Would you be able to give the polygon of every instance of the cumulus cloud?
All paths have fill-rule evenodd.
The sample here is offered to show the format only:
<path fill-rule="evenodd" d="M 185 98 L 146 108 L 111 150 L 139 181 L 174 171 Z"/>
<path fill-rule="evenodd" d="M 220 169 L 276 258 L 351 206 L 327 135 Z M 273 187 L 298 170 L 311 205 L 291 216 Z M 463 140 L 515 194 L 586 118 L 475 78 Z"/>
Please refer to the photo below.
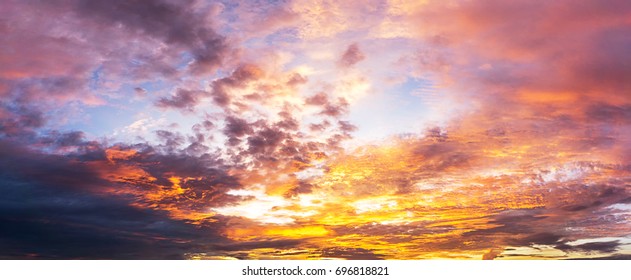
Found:
<path fill-rule="evenodd" d="M 163 41 L 169 46 L 175 45 L 183 48 L 193 55 L 194 61 L 190 66 L 191 71 L 196 74 L 207 73 L 220 65 L 228 47 L 224 37 L 216 33 L 209 25 L 204 13 L 190 9 L 194 1 L 186 1 L 176 4 L 172 2 L 158 0 L 146 1 L 79 1 L 64 1 L 75 11 L 77 15 L 86 19 L 96 21 L 96 25 L 113 25 L 120 24 L 129 32 L 133 34 L 138 33 L 145 34 Z"/>
<path fill-rule="evenodd" d="M 261 69 L 255 65 L 250 64 L 246 64 L 241 66 L 234 70 L 230 76 L 214 81 L 211 86 L 212 88 L 211 96 L 216 104 L 223 107 L 230 104 L 231 100 L 230 96 L 228 92 L 231 88 L 244 88 L 249 81 L 254 80 L 260 78 L 263 73 Z"/>
<path fill-rule="evenodd" d="M 164 108 L 172 108 L 181 109 L 187 111 L 193 111 L 195 105 L 197 105 L 199 97 L 197 97 L 203 93 L 182 89 L 178 89 L 176 93 L 173 97 L 169 98 L 161 98 L 156 102 L 156 106 Z"/>
<path fill-rule="evenodd" d="M 349 45 L 340 58 L 337 63 L 339 67 L 345 68 L 350 67 L 365 59 L 366 58 L 365 54 L 361 51 L 357 43 L 352 43 L 354 44 Z"/>

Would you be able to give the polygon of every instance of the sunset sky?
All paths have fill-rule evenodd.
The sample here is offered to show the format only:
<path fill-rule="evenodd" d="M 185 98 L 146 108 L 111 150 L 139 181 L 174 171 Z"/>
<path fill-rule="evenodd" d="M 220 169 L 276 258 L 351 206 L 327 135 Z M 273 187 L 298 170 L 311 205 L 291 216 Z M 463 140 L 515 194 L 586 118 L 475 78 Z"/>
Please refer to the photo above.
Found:
<path fill-rule="evenodd" d="M 631 0 L 614 0 L 346 1 L 304 0 L 267 1 L 142 0 L 3 0 L 0 6 L 0 259 L 571 259 L 631 259 Z"/>

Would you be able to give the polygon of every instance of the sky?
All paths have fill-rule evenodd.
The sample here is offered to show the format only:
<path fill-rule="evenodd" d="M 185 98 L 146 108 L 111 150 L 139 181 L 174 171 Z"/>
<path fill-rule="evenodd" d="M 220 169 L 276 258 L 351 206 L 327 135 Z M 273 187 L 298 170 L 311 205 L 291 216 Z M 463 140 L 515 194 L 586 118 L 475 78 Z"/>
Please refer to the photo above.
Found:
<path fill-rule="evenodd" d="M 631 2 L 623 0 L 408 1 L 404 0 L 346 1 L 304 0 L 270 1 L 141 0 L 5 0 L 0 7 L 0 228 L 0 259 L 631 259 Z"/>

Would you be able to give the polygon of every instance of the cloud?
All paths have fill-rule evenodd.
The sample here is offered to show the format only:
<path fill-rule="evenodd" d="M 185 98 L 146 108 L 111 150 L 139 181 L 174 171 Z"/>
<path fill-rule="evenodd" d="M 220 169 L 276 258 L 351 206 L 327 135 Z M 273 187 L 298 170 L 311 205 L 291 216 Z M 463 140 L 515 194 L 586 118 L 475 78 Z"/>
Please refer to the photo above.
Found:
<path fill-rule="evenodd" d="M 484 1 L 480 2 L 464 2 L 457 5 L 448 5 L 436 2 L 419 8 L 410 19 L 425 26 L 417 31 L 424 39 L 443 38 L 432 45 L 445 47 L 452 56 L 447 62 L 453 75 L 474 75 L 475 79 L 494 90 L 483 98 L 493 97 L 498 94 L 511 99 L 521 97 L 514 92 L 524 91 L 521 101 L 546 103 L 562 101 L 555 96 L 566 95 L 567 101 L 583 99 L 582 106 L 603 97 L 617 103 L 623 100 L 614 96 L 619 92 L 628 89 L 629 83 L 619 78 L 629 71 L 628 66 L 618 60 L 622 54 L 620 48 L 629 43 L 620 36 L 629 28 L 624 19 L 631 11 L 631 7 L 623 1 L 612 1 L 607 5 L 601 5 L 595 1 L 581 1 L 580 6 L 570 1 L 562 1 L 554 3 L 537 4 L 527 1 L 514 1 L 507 3 L 500 1 Z M 478 65 L 490 65 L 484 69 L 478 69 Z M 546 94 L 536 95 L 537 92 Z"/>
<path fill-rule="evenodd" d="M 603 257 L 596 257 L 592 258 L 588 257 L 578 258 L 574 258 L 571 260 L 629 260 L 631 259 L 631 255 L 623 254 L 614 254 L 614 255 Z"/>
<path fill-rule="evenodd" d="M 199 96 L 203 94 L 203 92 L 186 90 L 187 89 L 178 89 L 173 97 L 169 98 L 161 98 L 156 102 L 156 106 L 163 108 L 171 108 L 180 109 L 184 111 L 192 112 L 194 108 L 199 102 Z"/>
<path fill-rule="evenodd" d="M 219 106 L 224 107 L 230 104 L 231 98 L 228 92 L 231 88 L 244 88 L 249 81 L 259 79 L 263 74 L 262 69 L 261 69 L 255 65 L 249 64 L 245 64 L 234 70 L 230 76 L 214 81 L 211 86 L 212 89 L 211 94 L 214 102 Z"/>
<path fill-rule="evenodd" d="M 228 24 L 239 31 L 239 34 L 248 38 L 252 37 L 261 38 L 280 32 L 286 29 L 291 29 L 295 24 L 299 22 L 300 15 L 294 11 L 288 5 L 292 3 L 286 3 L 268 2 L 264 1 L 255 3 L 253 2 L 242 3 L 235 7 L 228 6 L 224 8 L 224 12 L 229 15 Z M 231 17 L 238 18 L 238 20 L 230 20 Z"/>
<path fill-rule="evenodd" d="M 40 111 L 24 106 L 17 106 L 10 104 L 0 103 L 0 132 L 3 136 L 8 137 L 22 135 L 30 133 L 34 130 L 42 127 L 45 125 L 46 121 Z"/>
<path fill-rule="evenodd" d="M 578 245 L 573 246 L 565 244 L 557 246 L 557 248 L 567 251 L 581 251 L 590 252 L 594 251 L 604 253 L 609 253 L 616 252 L 619 245 L 621 245 L 619 241 L 609 241 L 607 242 L 590 242 Z"/>
<path fill-rule="evenodd" d="M 172 151 L 177 148 L 184 143 L 184 137 L 176 133 L 164 130 L 158 130 L 157 129 L 156 134 L 159 140 L 163 142 L 166 149 L 170 151 Z"/>
<path fill-rule="evenodd" d="M 275 153 L 278 146 L 285 137 L 284 133 L 280 131 L 269 128 L 261 129 L 257 134 L 247 138 L 249 148 L 248 152 L 252 154 L 265 154 L 270 155 Z"/>
<path fill-rule="evenodd" d="M 80 160 L 71 156 L 45 155 L 26 150 L 18 145 L 4 140 L 0 142 L 2 156 L 0 178 L 4 184 L 0 187 L 5 194 L 0 200 L 0 220 L 7 226 L 0 230 L 0 237 L 3 241 L 1 259 L 68 259 L 72 258 L 91 259 L 139 259 L 164 259 L 183 258 L 183 253 L 188 251 L 188 245 L 182 245 L 178 240 L 193 238 L 198 234 L 196 228 L 181 222 L 171 220 L 162 209 L 157 211 L 133 207 L 133 200 L 104 192 L 112 183 L 100 176 L 102 171 L 87 163 L 95 160 Z M 219 235 L 209 238 L 220 240 Z"/>
<path fill-rule="evenodd" d="M 320 106 L 328 104 L 329 102 L 328 96 L 325 93 L 321 92 L 320 92 L 306 99 L 306 104 L 311 105 L 318 105 Z"/>
<path fill-rule="evenodd" d="M 185 258 L 184 254 L 195 250 L 195 243 L 199 241 L 206 244 L 223 243 L 224 238 L 218 235 L 217 224 L 210 228 L 212 213 L 207 212 L 209 206 L 219 206 L 235 202 L 237 198 L 226 194 L 227 190 L 240 186 L 237 179 L 229 175 L 219 159 L 209 154 L 194 156 L 182 154 L 177 148 L 178 135 L 164 131 L 157 131 L 169 148 L 165 150 L 159 147 L 137 145 L 133 147 L 121 145 L 111 148 L 86 140 L 81 132 L 60 133 L 54 130 L 44 137 L 32 141 L 46 147 L 76 147 L 72 150 L 64 150 L 59 154 L 48 154 L 29 148 L 22 143 L 2 139 L 0 143 L 2 188 L 6 195 L 0 200 L 0 218 L 5 224 L 13 226 L 0 232 L 0 238 L 4 241 L 2 258 L 19 259 L 25 258 L 48 259 L 88 258 L 93 259 L 164 259 Z"/>
<path fill-rule="evenodd" d="M 319 114 L 332 117 L 338 117 L 348 112 L 349 103 L 345 99 L 341 97 L 337 101 L 331 101 L 329 97 L 326 93 L 320 92 L 310 97 L 305 100 L 305 104 L 308 105 L 322 107 L 322 108 Z"/>
<path fill-rule="evenodd" d="M 492 260 L 496 258 L 502 251 L 503 250 L 493 249 L 492 249 L 487 253 L 482 256 L 483 261 L 484 260 Z"/>
<path fill-rule="evenodd" d="M 627 61 L 630 5 L 623 1 L 560 1 L 540 4 L 529 1 L 384 2 L 377 5 L 356 2 L 300 1 L 230 5 L 197 1 L 102 1 L 60 0 L 47 2 L 9 1 L 0 8 L 0 185 L 0 220 L 8 226 L 0 229 L 0 258 L 290 258 L 333 258 L 356 259 L 412 258 L 626 258 L 628 223 L 630 136 L 629 65 Z M 356 113 L 383 101 L 394 117 L 420 112 L 407 133 L 368 143 L 353 136 L 381 126 Z M 420 103 L 411 92 L 425 93 L 425 83 L 436 102 Z M 384 54 L 367 59 L 366 49 Z"/>
<path fill-rule="evenodd" d="M 229 140 L 231 144 L 237 144 L 241 141 L 239 138 L 251 133 L 252 133 L 252 129 L 246 120 L 235 117 L 228 117 L 226 120 L 226 125 L 224 129 L 224 134 L 228 136 L 230 140 Z"/>
<path fill-rule="evenodd" d="M 173 45 L 182 47 L 193 55 L 194 60 L 190 67 L 191 72 L 195 74 L 208 73 L 221 65 L 223 57 L 226 53 L 228 48 L 225 38 L 209 27 L 205 13 L 191 9 L 193 1 L 187 1 L 176 4 L 171 2 L 158 0 L 144 1 L 90 1 L 76 0 L 69 3 L 79 17 L 94 21 L 98 24 L 111 25 L 121 24 L 131 33 L 141 33 L 161 40 L 169 46 Z"/>
<path fill-rule="evenodd" d="M 231 56 L 231 49 L 225 37 L 215 31 L 210 20 L 216 11 L 211 6 L 189 1 L 177 3 L 166 1 L 102 1 L 58 0 L 43 3 L 11 1 L 3 8 L 0 22 L 1 42 L 4 47 L 0 52 L 0 91 L 3 106 L 0 122 L 3 130 L 9 134 L 34 133 L 43 125 L 75 123 L 91 118 L 83 109 L 107 105 L 126 99 L 135 92 L 125 90 L 130 86 L 138 89 L 143 82 L 161 80 L 178 88 L 184 77 L 211 74 L 222 64 L 225 57 Z M 172 97 L 162 97 L 157 101 L 157 106 L 178 108 L 191 112 L 199 98 L 183 88 Z M 63 18 L 63 21 L 52 21 L 51 18 Z M 21 119 L 23 124 L 13 123 L 17 119 Z M 80 118 L 71 114 L 72 109 Z"/>
<path fill-rule="evenodd" d="M 608 104 L 600 103 L 598 104 L 594 104 L 588 107 L 585 114 L 588 119 L 596 121 L 605 122 L 611 124 L 616 124 L 620 123 L 625 124 L 631 122 L 631 105 L 627 104 L 620 106 L 616 106 Z"/>
<path fill-rule="evenodd" d="M 382 259 L 382 256 L 375 254 L 368 249 L 360 248 L 337 248 L 334 247 L 330 248 L 325 248 L 322 252 L 322 256 L 326 258 L 338 258 L 350 260 L 375 260 Z"/>
<path fill-rule="evenodd" d="M 337 64 L 339 67 L 346 68 L 353 66 L 366 58 L 365 54 L 360 50 L 358 44 L 356 43 L 352 43 L 354 44 L 349 45 L 338 61 Z"/>

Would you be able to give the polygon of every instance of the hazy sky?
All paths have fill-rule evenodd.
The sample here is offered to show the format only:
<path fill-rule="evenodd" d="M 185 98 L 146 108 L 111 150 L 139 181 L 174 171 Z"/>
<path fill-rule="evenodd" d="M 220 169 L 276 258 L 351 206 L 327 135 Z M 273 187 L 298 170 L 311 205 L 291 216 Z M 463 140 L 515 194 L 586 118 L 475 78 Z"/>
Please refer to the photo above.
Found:
<path fill-rule="evenodd" d="M 183 258 L 315 259 L 524 258 L 629 258 L 631 251 L 631 2 L 623 0 L 496 1 L 357 1 L 51 0 L 5 0 L 0 7 L 0 194 L 0 258 L 174 259 Z"/>

